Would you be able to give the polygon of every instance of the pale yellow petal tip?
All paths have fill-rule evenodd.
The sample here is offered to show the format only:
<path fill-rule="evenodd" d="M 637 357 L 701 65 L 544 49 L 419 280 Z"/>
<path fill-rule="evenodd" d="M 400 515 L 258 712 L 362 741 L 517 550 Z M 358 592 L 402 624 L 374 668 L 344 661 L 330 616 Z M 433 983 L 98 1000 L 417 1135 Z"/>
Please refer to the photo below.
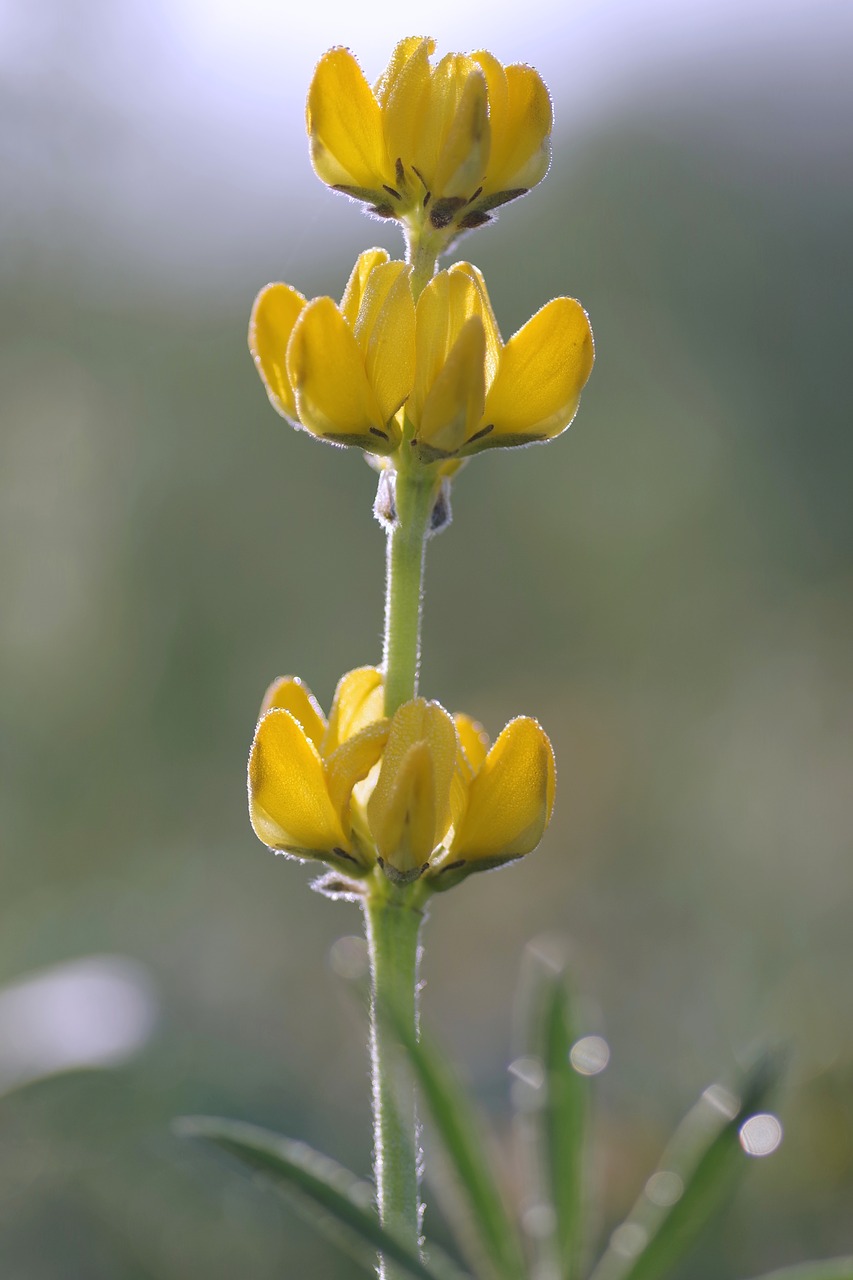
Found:
<path fill-rule="evenodd" d="M 466 762 L 473 773 L 478 772 L 486 758 L 490 745 L 490 739 L 482 724 L 463 713 L 457 713 L 454 718 L 459 740 Z"/>
<path fill-rule="evenodd" d="M 308 687 L 299 677 L 291 676 L 277 677 L 268 687 L 261 704 L 260 718 L 272 709 L 282 709 L 290 712 L 302 727 L 309 739 L 319 748 L 326 729 L 326 721 L 319 704 Z"/>
<path fill-rule="evenodd" d="M 322 749 L 327 759 L 340 745 L 360 732 L 367 726 L 384 718 L 384 677 L 381 669 L 373 666 L 364 666 L 345 673 L 340 679 L 336 688 L 329 717 L 328 727 Z"/>
<path fill-rule="evenodd" d="M 401 38 L 394 48 L 386 73 L 394 66 L 395 62 L 400 60 L 409 61 L 413 55 L 425 45 L 427 55 L 432 57 L 436 48 L 436 40 L 432 37 L 421 35 L 414 35 Z"/>

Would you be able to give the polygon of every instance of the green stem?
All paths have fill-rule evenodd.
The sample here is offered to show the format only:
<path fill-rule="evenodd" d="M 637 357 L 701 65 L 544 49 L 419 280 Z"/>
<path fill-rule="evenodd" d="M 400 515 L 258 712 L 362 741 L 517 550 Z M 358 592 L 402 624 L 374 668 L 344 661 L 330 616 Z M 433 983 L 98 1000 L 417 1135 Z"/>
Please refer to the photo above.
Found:
<path fill-rule="evenodd" d="M 371 1022 L 371 1049 L 374 1126 L 374 1162 L 379 1212 L 382 1224 L 415 1249 L 419 1248 L 420 1228 L 417 1125 L 413 1080 L 405 1068 L 394 1021 L 398 1019 L 417 1032 L 417 967 L 422 913 L 408 902 L 411 895 L 388 886 L 388 891 L 366 898 L 364 909 L 372 979 Z M 379 1280 L 406 1280 L 406 1272 L 380 1258 Z"/>
<path fill-rule="evenodd" d="M 417 969 L 422 912 L 418 907 L 418 886 L 394 886 L 377 867 L 372 890 L 364 900 L 365 925 L 370 957 L 372 989 L 370 1033 L 374 1130 L 374 1164 L 380 1222 L 417 1250 L 420 1242 L 420 1207 L 418 1189 L 418 1130 L 413 1079 L 403 1063 L 396 1022 L 417 1035 Z M 393 522 L 388 535 L 384 655 L 385 715 L 391 717 L 401 705 L 416 696 L 420 651 L 422 586 L 426 543 L 434 505 L 441 479 L 409 460 L 410 431 L 407 426 L 395 470 Z M 416 240 L 409 253 L 415 301 L 434 272 L 436 254 Z M 406 1273 L 380 1256 L 379 1280 L 406 1280 Z"/>
<path fill-rule="evenodd" d="M 412 268 L 411 285 L 413 296 L 416 303 L 426 285 L 432 277 L 435 271 L 438 254 L 438 246 L 432 242 L 429 236 L 418 235 L 411 238 L 408 245 L 407 254 L 407 261 Z"/>
<path fill-rule="evenodd" d="M 385 715 L 390 716 L 405 702 L 416 696 L 420 651 L 421 597 L 426 538 L 437 489 L 437 479 L 420 471 L 408 472 L 402 469 L 397 472 L 395 498 L 396 518 L 388 538 L 384 660 L 385 682 Z"/>

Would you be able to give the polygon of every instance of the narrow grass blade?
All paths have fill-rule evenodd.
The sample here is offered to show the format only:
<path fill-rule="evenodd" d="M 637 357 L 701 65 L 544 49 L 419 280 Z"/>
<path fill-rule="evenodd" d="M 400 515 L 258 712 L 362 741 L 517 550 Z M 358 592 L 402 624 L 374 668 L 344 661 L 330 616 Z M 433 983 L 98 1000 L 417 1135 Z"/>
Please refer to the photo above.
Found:
<path fill-rule="evenodd" d="M 299 1143 L 253 1125 L 214 1117 L 192 1116 L 178 1119 L 173 1128 L 181 1136 L 207 1140 L 243 1163 L 282 1193 L 322 1231 L 373 1275 L 378 1252 L 404 1270 L 414 1280 L 468 1280 L 451 1262 L 439 1256 L 424 1260 L 383 1228 L 373 1205 L 373 1187 L 328 1158 Z"/>
<path fill-rule="evenodd" d="M 594 1271 L 590 1280 L 655 1280 L 669 1271 L 688 1249 L 730 1192 L 745 1161 L 738 1134 L 745 1121 L 759 1110 L 777 1073 L 769 1059 L 763 1059 L 746 1078 L 739 1098 L 718 1086 L 708 1089 L 677 1130 L 656 1173 L 650 1179 L 626 1222 L 615 1231 L 608 1247 Z"/>
<path fill-rule="evenodd" d="M 577 1280 L 580 1273 L 583 1246 L 584 1184 L 584 1155 L 589 1082 L 573 1067 L 570 1056 L 577 1034 L 570 1001 L 563 976 L 546 970 L 540 980 L 532 1048 L 544 1068 L 543 1104 L 536 1114 L 536 1136 L 539 1165 L 544 1174 L 545 1188 L 553 1210 L 552 1252 L 558 1275 L 565 1280 Z"/>
<path fill-rule="evenodd" d="M 395 1018 L 395 1027 L 458 1183 L 458 1193 L 466 1200 L 478 1241 L 495 1274 L 503 1280 L 523 1280 L 526 1269 L 518 1235 L 505 1206 L 486 1155 L 480 1122 L 471 1101 L 439 1052 L 422 1038 L 416 1041 L 408 1028 Z"/>
<path fill-rule="evenodd" d="M 853 1280 L 853 1255 L 831 1259 L 811 1261 L 794 1265 L 757 1277 L 756 1280 Z"/>

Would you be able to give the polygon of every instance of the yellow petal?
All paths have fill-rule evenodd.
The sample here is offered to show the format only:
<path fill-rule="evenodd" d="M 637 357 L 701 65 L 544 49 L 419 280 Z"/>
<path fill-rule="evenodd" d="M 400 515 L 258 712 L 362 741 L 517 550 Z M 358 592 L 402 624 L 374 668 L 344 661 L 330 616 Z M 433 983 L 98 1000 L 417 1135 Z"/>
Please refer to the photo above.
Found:
<path fill-rule="evenodd" d="M 466 322 L 430 390 L 416 424 L 416 433 L 422 454 L 425 450 L 428 457 L 439 457 L 453 454 L 476 432 L 481 422 L 485 400 L 484 364 L 486 347 L 483 323 L 479 316 L 473 315 Z"/>
<path fill-rule="evenodd" d="M 499 165 L 506 148 L 506 128 L 508 108 L 508 91 L 506 70 L 501 62 L 488 52 L 481 50 L 471 54 L 472 61 L 480 67 L 485 77 L 488 96 L 491 143 L 489 163 L 489 175 Z"/>
<path fill-rule="evenodd" d="M 463 274 L 471 280 L 476 290 L 476 298 L 472 303 L 483 322 L 486 340 L 485 367 L 486 389 L 490 387 L 496 375 L 503 346 L 502 340 L 488 293 L 484 276 L 478 268 L 470 263 L 462 261 L 452 265 L 449 269 L 450 276 L 456 273 Z"/>
<path fill-rule="evenodd" d="M 384 132 L 389 161 L 395 166 L 395 181 L 400 181 L 400 169 L 407 180 L 413 166 L 417 169 L 419 160 L 418 139 L 429 100 L 431 72 L 429 57 L 434 50 L 435 41 L 426 39 L 408 38 L 401 41 L 395 49 L 388 67 L 377 88 L 377 95 L 381 103 Z"/>
<path fill-rule="evenodd" d="M 415 309 L 410 282 L 411 269 L 402 262 L 388 262 L 374 267 L 367 284 L 354 328 L 356 339 L 362 351 L 366 373 L 377 399 L 384 423 L 388 423 L 410 393 L 414 376 L 415 352 Z M 393 428 L 388 428 L 393 437 L 396 433 Z"/>
<path fill-rule="evenodd" d="M 493 432 L 482 440 L 483 447 L 517 444 L 554 437 L 568 426 L 576 413 L 582 389 L 591 373 L 594 356 L 593 338 L 586 313 L 576 300 L 559 297 L 547 304 L 510 339 L 502 353 L 496 378 L 489 391 L 484 410 L 484 423 L 493 426 Z"/>
<path fill-rule="evenodd" d="M 417 699 L 402 705 L 393 717 L 376 785 L 367 806 L 368 822 L 380 856 L 399 873 L 405 875 L 419 870 L 446 834 L 451 818 L 451 789 L 456 765 L 457 739 L 453 720 L 439 704 Z"/>
<path fill-rule="evenodd" d="M 451 54 L 443 58 L 432 73 L 430 109 L 424 122 L 422 142 L 424 161 L 434 200 L 459 198 L 464 202 L 482 185 L 486 175 L 490 148 L 490 134 L 486 80 L 480 68 L 469 57 Z M 433 203 L 431 219 L 435 225 L 436 209 Z"/>
<path fill-rule="evenodd" d="M 482 725 L 463 713 L 457 713 L 454 717 L 457 731 L 466 761 L 470 767 L 470 771 L 473 775 L 478 772 L 486 758 L 489 747 L 489 738 Z"/>
<path fill-rule="evenodd" d="M 269 712 L 258 724 L 249 760 L 249 800 L 252 825 L 259 838 L 270 847 L 303 856 L 322 857 L 337 850 L 347 851 L 347 841 L 338 815 L 329 796 L 323 765 L 317 750 L 293 715 L 281 708 Z"/>
<path fill-rule="evenodd" d="M 249 329 L 249 347 L 272 404 L 280 414 L 295 422 L 297 417 L 295 399 L 292 386 L 286 370 L 286 352 L 293 329 L 306 303 L 304 296 L 286 283 L 269 284 L 258 294 L 251 313 Z"/>
<path fill-rule="evenodd" d="M 312 163 L 318 176 L 330 186 L 351 187 L 376 191 L 388 180 L 388 165 L 384 142 L 379 104 L 352 54 L 346 48 L 333 48 L 320 59 L 310 86 L 306 119 Z"/>
<path fill-rule="evenodd" d="M 420 422 L 426 400 L 465 324 L 473 316 L 479 316 L 485 325 L 487 321 L 479 288 L 474 279 L 464 271 L 441 271 L 432 278 L 418 300 L 416 311 L 416 355 L 414 383 L 408 407 L 409 415 L 416 426 Z"/>
<path fill-rule="evenodd" d="M 321 298 L 307 304 L 293 332 L 287 354 L 287 372 L 295 391 L 299 419 L 303 426 L 317 436 L 337 443 L 354 445 L 378 453 L 391 451 L 396 445 L 385 428 L 381 410 L 366 375 L 362 354 L 353 334 L 334 302 L 329 298 Z"/>
<path fill-rule="evenodd" d="M 289 712 L 298 722 L 311 742 L 319 749 L 326 730 L 326 721 L 319 704 L 300 677 L 279 677 L 270 684 L 262 700 L 260 716 L 273 709 L 283 709 Z"/>
<path fill-rule="evenodd" d="M 505 111 L 499 124 L 492 115 L 492 150 L 487 181 L 484 188 L 485 193 L 527 190 L 544 178 L 550 163 L 550 136 L 553 120 L 552 105 L 546 86 L 536 71 L 525 65 L 511 65 L 505 69 L 506 85 Z"/>
<path fill-rule="evenodd" d="M 380 857 L 402 879 L 414 878 L 427 865 L 436 843 L 436 783 L 435 770 L 428 744 L 421 741 L 412 745 L 397 766 L 393 789 L 389 790 L 382 808 L 368 801 L 368 814 L 370 829 Z"/>
<path fill-rule="evenodd" d="M 392 97 L 400 88 L 401 80 L 414 69 L 411 65 L 413 61 L 422 65 L 418 75 L 429 70 L 428 59 L 435 49 L 435 40 L 416 36 L 402 38 L 395 47 L 388 65 L 373 90 L 383 111 L 387 110 Z"/>
<path fill-rule="evenodd" d="M 370 724 L 340 745 L 326 762 L 326 777 L 330 797 L 345 830 L 349 833 L 350 827 L 349 809 L 353 787 L 368 775 L 379 761 L 388 738 L 390 722 L 384 719 Z"/>
<path fill-rule="evenodd" d="M 362 252 L 359 256 L 347 283 L 339 309 L 350 328 L 354 329 L 368 280 L 374 268 L 389 261 L 389 254 L 383 249 L 375 247 Z"/>
<path fill-rule="evenodd" d="M 552 749 L 548 737 L 534 719 L 521 717 L 509 723 L 499 736 L 470 785 L 468 807 L 453 840 L 448 865 L 459 861 L 491 866 L 522 856 L 535 848 L 544 833 L 552 812 L 555 786 L 555 769 Z"/>
<path fill-rule="evenodd" d="M 328 729 L 322 748 L 324 757 L 328 759 L 342 744 L 373 722 L 382 720 L 384 715 L 384 692 L 382 671 L 374 667 L 362 667 L 346 673 L 338 683 L 330 712 Z"/>

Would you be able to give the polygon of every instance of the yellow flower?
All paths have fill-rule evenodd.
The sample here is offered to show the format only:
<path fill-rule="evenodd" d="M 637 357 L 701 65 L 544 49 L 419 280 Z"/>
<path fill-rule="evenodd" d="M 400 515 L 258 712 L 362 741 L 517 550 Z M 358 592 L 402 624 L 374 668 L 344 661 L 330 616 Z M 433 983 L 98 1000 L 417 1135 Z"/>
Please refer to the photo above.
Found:
<path fill-rule="evenodd" d="M 272 403 L 281 414 L 323 440 L 360 447 L 372 454 L 391 455 L 407 440 L 422 464 L 440 463 L 443 470 L 452 470 L 465 458 L 486 448 L 513 446 L 552 439 L 571 423 L 594 360 L 593 338 L 586 313 L 577 301 L 564 297 L 551 300 L 506 343 L 502 341 L 481 272 L 469 263 L 459 263 L 431 278 L 414 307 L 407 266 L 390 260 L 383 249 L 371 249 L 359 256 L 339 307 L 328 297 L 308 302 L 288 284 L 270 284 L 258 295 L 250 321 L 249 344 Z"/>
<path fill-rule="evenodd" d="M 339 683 L 328 724 L 308 689 L 294 676 L 276 680 L 264 700 L 249 760 L 249 799 L 252 827 L 265 845 L 294 856 L 324 860 L 353 878 L 364 877 L 377 863 L 394 882 L 406 883 L 423 877 L 429 889 L 447 889 L 474 871 L 490 869 L 523 856 L 537 846 L 551 817 L 555 783 L 554 757 L 547 737 L 537 722 L 525 716 L 509 722 L 491 749 L 482 728 L 466 716 L 451 717 L 440 704 L 419 698 L 403 704 L 390 720 L 382 716 L 382 675 L 370 667 L 349 672 Z"/>
<path fill-rule="evenodd" d="M 350 50 L 334 47 L 321 58 L 311 83 L 306 110 L 312 162 L 317 175 L 328 185 L 368 204 L 376 215 L 400 219 L 421 241 L 432 236 L 439 248 L 460 232 L 489 222 L 491 210 L 523 194 L 544 177 L 550 162 L 551 102 L 543 81 L 532 68 L 521 65 L 504 66 L 489 53 L 448 54 L 434 66 L 429 61 L 435 41 L 411 36 L 399 42 L 379 82 L 371 89 Z"/>
<path fill-rule="evenodd" d="M 359 256 L 339 306 L 326 296 L 309 302 L 294 287 L 283 283 L 268 284 L 258 295 L 250 319 L 249 346 L 273 406 L 289 421 L 332 443 L 358 446 L 378 455 L 393 452 L 400 443 L 401 429 L 394 417 L 410 391 L 414 370 L 414 306 L 409 281 L 410 270 L 402 262 L 392 262 L 384 249 L 370 249 Z"/>
<path fill-rule="evenodd" d="M 272 849 L 303 858 L 321 859 L 352 874 L 365 874 L 376 858 L 364 845 L 353 822 L 352 795 L 355 785 L 367 776 L 380 759 L 388 734 L 388 722 L 382 717 L 383 695 L 381 674 L 375 668 L 360 668 L 346 674 L 338 684 L 328 722 L 307 687 L 296 677 L 282 677 L 273 682 L 264 699 L 249 759 L 248 784 L 251 823 L 258 837 Z"/>
<path fill-rule="evenodd" d="M 517 859 L 534 850 L 547 829 L 553 809 L 556 779 L 554 756 L 550 741 L 538 722 L 529 717 L 518 717 L 508 723 L 492 746 L 482 726 L 463 714 L 455 715 L 458 744 L 458 767 L 465 794 L 465 803 L 443 857 L 435 862 L 430 878 L 433 889 L 441 890 L 452 887 L 473 872 L 492 869 Z"/>
<path fill-rule="evenodd" d="M 493 313 L 482 274 L 472 264 L 461 262 L 431 278 L 417 303 L 415 381 L 405 409 L 413 428 L 413 441 L 423 462 L 462 458 L 486 448 L 515 446 L 554 438 L 571 424 L 594 361 L 594 343 L 587 315 L 578 301 L 563 297 L 551 300 L 504 344 Z"/>

